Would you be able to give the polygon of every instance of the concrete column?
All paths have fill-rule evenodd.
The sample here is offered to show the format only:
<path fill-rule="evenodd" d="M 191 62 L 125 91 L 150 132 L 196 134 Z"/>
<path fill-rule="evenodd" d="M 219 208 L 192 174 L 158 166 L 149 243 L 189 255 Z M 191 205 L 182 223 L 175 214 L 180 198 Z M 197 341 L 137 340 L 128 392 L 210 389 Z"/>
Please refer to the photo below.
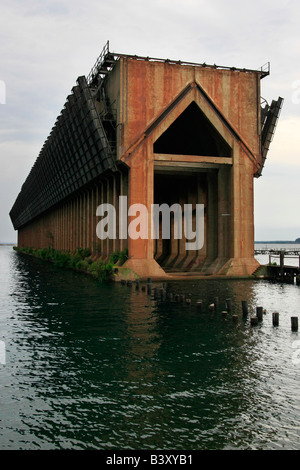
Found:
<path fill-rule="evenodd" d="M 96 216 L 97 202 L 97 188 L 94 184 L 92 190 L 92 197 L 91 218 L 91 248 L 93 256 L 96 252 L 98 239 L 97 240 L 96 228 L 97 220 Z"/>
<path fill-rule="evenodd" d="M 97 207 L 101 204 L 103 200 L 102 197 L 102 193 L 103 189 L 102 188 L 102 184 L 99 182 L 97 182 L 96 191 L 96 207 Z M 97 256 L 102 256 L 103 250 L 103 242 L 96 236 L 96 252 Z M 98 216 L 97 218 L 96 216 L 96 224 L 98 224 L 99 220 Z"/>
<path fill-rule="evenodd" d="M 100 204 L 107 203 L 107 185 L 106 180 L 102 180 L 101 183 Z M 107 240 L 101 240 L 101 258 L 105 259 L 107 255 Z"/>
<path fill-rule="evenodd" d="M 217 211 L 218 197 L 217 180 L 217 176 L 215 172 L 207 173 L 207 184 L 208 188 L 207 195 L 207 258 L 212 261 L 217 257 L 218 253 L 218 222 Z"/>
<path fill-rule="evenodd" d="M 86 192 L 82 191 L 80 197 L 80 228 L 81 238 L 80 247 L 84 248 L 85 246 L 85 233 L 84 214 L 85 197 L 85 193 Z"/>
<path fill-rule="evenodd" d="M 120 174 L 120 195 L 125 196 L 128 198 L 128 184 L 129 184 L 128 179 L 128 171 L 125 169 L 121 169 Z M 120 239 L 120 249 L 122 252 L 126 248 L 128 248 L 128 235 L 127 233 L 127 238 Z M 128 199 L 127 200 L 127 214 L 128 212 Z"/>
<path fill-rule="evenodd" d="M 231 168 L 225 167 L 221 167 L 218 172 L 218 257 L 223 258 L 231 258 L 233 250 L 232 241 L 232 225 L 231 223 L 232 219 L 231 196 Z"/>
<path fill-rule="evenodd" d="M 141 276 L 145 277 L 165 274 L 153 257 L 154 251 L 154 241 L 151 237 L 151 206 L 154 202 L 154 172 L 153 147 L 151 143 L 140 148 L 135 155 L 135 164 L 130 168 L 129 179 L 129 195 L 128 202 L 130 206 L 136 203 L 142 204 L 147 208 L 148 214 L 148 231 L 147 238 L 140 238 L 136 239 L 128 238 L 129 259 L 126 263 L 126 267 L 128 267 Z M 135 216 L 129 219 L 129 225 L 131 220 L 135 220 Z"/>
<path fill-rule="evenodd" d="M 181 188 L 181 190 L 179 198 L 179 203 L 181 207 L 182 213 L 182 236 L 178 241 L 178 253 L 179 261 L 180 261 L 185 257 L 186 253 L 186 249 L 185 244 L 186 242 L 184 232 L 184 205 L 186 202 L 186 196 L 182 191 L 186 188 Z"/>
<path fill-rule="evenodd" d="M 83 248 L 87 248 L 88 227 L 88 203 L 88 195 L 86 190 L 84 190 L 83 193 L 83 215 L 82 219 L 83 225 Z"/>
<path fill-rule="evenodd" d="M 72 201 L 68 200 L 67 205 L 67 221 L 68 231 L 67 229 L 68 235 L 68 251 L 71 251 L 71 234 L 70 225 L 71 207 L 71 202 Z"/>
<path fill-rule="evenodd" d="M 75 224 L 74 203 L 74 198 L 72 198 L 70 202 L 71 208 L 70 228 L 71 232 L 71 250 L 74 251 L 75 249 L 75 233 L 74 235 L 75 228 Z"/>
<path fill-rule="evenodd" d="M 202 258 L 205 257 L 206 253 L 207 237 L 207 216 L 206 209 L 207 211 L 206 184 L 206 177 L 204 180 L 204 174 L 199 174 L 197 178 L 197 203 L 199 204 L 203 204 L 204 206 L 204 243 L 203 248 L 198 251 L 198 258 Z"/>
<path fill-rule="evenodd" d="M 79 195 L 77 194 L 75 201 L 75 249 L 74 247 L 75 251 L 78 247 L 79 245 Z"/>
<path fill-rule="evenodd" d="M 66 250 L 66 242 L 67 244 L 66 235 L 65 216 L 65 204 L 64 204 L 60 206 L 61 218 L 61 233 L 58 234 L 59 238 L 60 245 L 62 250 Z"/>

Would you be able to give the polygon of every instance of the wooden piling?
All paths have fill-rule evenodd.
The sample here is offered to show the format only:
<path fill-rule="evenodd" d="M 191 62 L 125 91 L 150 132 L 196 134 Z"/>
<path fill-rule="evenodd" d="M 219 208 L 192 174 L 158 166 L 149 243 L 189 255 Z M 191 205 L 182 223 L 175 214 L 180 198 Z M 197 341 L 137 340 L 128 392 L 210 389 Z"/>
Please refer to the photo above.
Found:
<path fill-rule="evenodd" d="M 202 312 L 202 300 L 198 300 L 196 304 L 197 310 L 198 312 Z"/>
<path fill-rule="evenodd" d="M 252 316 L 250 320 L 251 325 L 253 326 L 257 326 L 258 324 L 258 317 L 256 316 Z"/>
<path fill-rule="evenodd" d="M 298 317 L 293 316 L 292 318 L 291 316 L 291 327 L 292 331 L 298 331 Z"/>
<path fill-rule="evenodd" d="M 244 317 L 246 317 L 248 314 L 248 302 L 246 300 L 242 300 L 242 312 Z"/>
<path fill-rule="evenodd" d="M 231 313 L 232 309 L 232 299 L 226 299 L 226 308 L 228 313 Z"/>
<path fill-rule="evenodd" d="M 272 318 L 273 326 L 278 326 L 279 324 L 279 312 L 273 312 L 272 314 Z"/>
<path fill-rule="evenodd" d="M 163 288 L 161 288 L 160 291 L 160 297 L 162 301 L 165 301 L 166 299 L 166 290 Z"/>
<path fill-rule="evenodd" d="M 258 307 L 256 308 L 258 321 L 261 322 L 263 321 L 263 307 Z"/>
<path fill-rule="evenodd" d="M 238 320 L 238 315 L 232 315 L 232 320 L 235 322 L 239 321 Z"/>

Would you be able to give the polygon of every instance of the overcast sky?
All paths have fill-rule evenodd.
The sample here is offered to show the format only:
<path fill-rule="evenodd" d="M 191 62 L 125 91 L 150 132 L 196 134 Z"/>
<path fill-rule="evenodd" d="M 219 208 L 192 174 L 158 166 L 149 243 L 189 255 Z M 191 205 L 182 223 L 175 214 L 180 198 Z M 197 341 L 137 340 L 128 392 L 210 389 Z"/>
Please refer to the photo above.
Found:
<path fill-rule="evenodd" d="M 300 218 L 299 214 L 300 188 L 300 5 L 299 0 L 186 0 L 0 0 L 0 158 L 1 166 L 0 179 L 1 203 L 0 242 L 16 242 L 16 235 L 8 214 L 28 174 L 55 122 L 78 76 L 87 75 L 106 42 L 110 40 L 110 50 L 115 52 L 196 62 L 255 69 L 270 61 L 272 74 L 262 80 L 261 94 L 269 103 L 280 96 L 285 100 L 279 123 L 268 156 L 262 177 L 255 180 L 255 240 L 293 240 L 300 237 Z"/>

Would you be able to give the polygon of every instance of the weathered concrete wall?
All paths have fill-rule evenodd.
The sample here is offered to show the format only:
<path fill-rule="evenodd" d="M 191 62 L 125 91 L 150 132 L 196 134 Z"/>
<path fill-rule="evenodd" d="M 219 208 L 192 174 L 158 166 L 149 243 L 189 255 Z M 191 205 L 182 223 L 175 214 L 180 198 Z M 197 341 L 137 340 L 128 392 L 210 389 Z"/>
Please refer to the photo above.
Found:
<path fill-rule="evenodd" d="M 208 68 L 176 65 L 165 62 L 152 62 L 121 58 L 121 88 L 122 92 L 120 121 L 122 125 L 121 155 L 126 153 L 135 143 L 145 130 L 180 94 L 189 84 L 196 83 L 200 85 L 233 128 L 236 129 L 258 159 L 260 158 L 259 140 L 260 130 L 260 73 L 242 72 Z M 169 125 L 167 118 L 164 123 L 165 130 Z M 177 114 L 180 115 L 180 106 Z"/>
<path fill-rule="evenodd" d="M 198 269 L 202 266 L 208 273 L 221 273 L 237 275 L 250 274 L 257 268 L 258 264 L 254 258 L 253 185 L 253 177 L 261 160 L 260 151 L 260 103 L 259 74 L 215 69 L 184 66 L 173 64 L 122 59 L 121 65 L 122 75 L 121 85 L 122 93 L 121 104 L 122 136 L 119 153 L 122 159 L 130 168 L 129 204 L 140 203 L 146 205 L 149 210 L 154 201 L 154 176 L 157 169 L 164 169 L 170 173 L 180 170 L 188 169 L 199 175 L 206 171 L 208 187 L 204 192 L 207 203 L 206 241 L 202 253 L 184 253 L 187 263 L 193 258 L 192 266 Z M 208 120 L 231 149 L 230 154 L 223 158 L 201 155 L 156 155 L 152 147 L 157 140 L 185 110 L 193 101 L 197 104 Z M 159 267 L 152 261 L 156 248 L 154 240 L 129 240 L 130 266 L 144 275 L 159 273 Z"/>

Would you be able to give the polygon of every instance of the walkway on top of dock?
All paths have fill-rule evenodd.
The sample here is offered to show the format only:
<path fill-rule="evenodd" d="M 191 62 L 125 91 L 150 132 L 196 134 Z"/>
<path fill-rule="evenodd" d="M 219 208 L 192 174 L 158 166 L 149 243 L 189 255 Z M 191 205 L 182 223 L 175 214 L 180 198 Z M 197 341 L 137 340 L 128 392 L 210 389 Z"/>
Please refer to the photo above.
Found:
<path fill-rule="evenodd" d="M 300 250 L 298 249 L 272 249 L 267 248 L 263 249 L 255 249 L 254 252 L 255 255 L 262 254 L 279 255 L 283 252 L 284 256 L 289 256 L 294 255 L 292 256 L 296 257 L 300 256 Z"/>

